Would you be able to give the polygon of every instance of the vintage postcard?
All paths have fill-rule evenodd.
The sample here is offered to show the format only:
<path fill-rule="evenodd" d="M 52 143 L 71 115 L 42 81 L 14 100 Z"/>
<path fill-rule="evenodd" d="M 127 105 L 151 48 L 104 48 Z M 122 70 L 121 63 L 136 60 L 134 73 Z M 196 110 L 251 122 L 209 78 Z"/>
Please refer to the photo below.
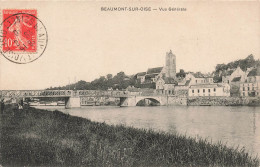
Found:
<path fill-rule="evenodd" d="M 48 1 L 0 1 L 0 150 L 0 166 L 110 166 L 148 166 L 260 166 L 260 1 L 86 1 Z"/>

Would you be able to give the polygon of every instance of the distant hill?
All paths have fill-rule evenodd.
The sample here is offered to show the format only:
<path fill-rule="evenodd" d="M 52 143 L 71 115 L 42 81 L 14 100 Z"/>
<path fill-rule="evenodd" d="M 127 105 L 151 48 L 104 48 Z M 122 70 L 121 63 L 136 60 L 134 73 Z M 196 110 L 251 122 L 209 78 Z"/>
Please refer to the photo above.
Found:
<path fill-rule="evenodd" d="M 243 71 L 245 71 L 249 68 L 256 66 L 260 66 L 260 60 L 255 60 L 253 55 L 251 54 L 244 59 L 240 59 L 235 61 L 233 61 L 227 64 L 217 64 L 213 73 L 214 77 L 214 82 L 221 82 L 222 80 L 222 75 L 226 74 L 235 69 L 239 66 Z"/>

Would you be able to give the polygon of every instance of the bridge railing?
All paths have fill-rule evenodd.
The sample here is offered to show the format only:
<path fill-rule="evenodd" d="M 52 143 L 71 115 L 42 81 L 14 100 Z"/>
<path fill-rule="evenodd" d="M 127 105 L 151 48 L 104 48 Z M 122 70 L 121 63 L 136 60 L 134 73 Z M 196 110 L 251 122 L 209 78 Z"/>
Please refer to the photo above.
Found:
<path fill-rule="evenodd" d="M 125 91 L 108 91 L 92 90 L 78 90 L 77 92 L 78 96 L 102 96 L 117 97 L 126 97 L 130 95 Z"/>
<path fill-rule="evenodd" d="M 72 95 L 72 91 L 70 90 L 1 90 L 0 93 L 0 97 L 10 97 L 8 98 L 17 97 L 67 97 Z"/>
<path fill-rule="evenodd" d="M 110 91 L 92 90 L 50 90 L 1 90 L 0 93 L 0 97 L 10 97 L 8 98 L 17 97 L 61 97 L 80 96 L 100 96 L 119 97 L 125 97 L 129 96 L 129 93 L 126 91 Z"/>

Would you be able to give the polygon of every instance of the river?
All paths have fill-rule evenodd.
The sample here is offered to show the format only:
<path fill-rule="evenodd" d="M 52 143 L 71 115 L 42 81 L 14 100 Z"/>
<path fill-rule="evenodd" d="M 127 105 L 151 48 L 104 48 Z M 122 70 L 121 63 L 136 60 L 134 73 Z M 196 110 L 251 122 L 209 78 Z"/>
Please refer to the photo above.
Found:
<path fill-rule="evenodd" d="M 57 109 L 65 113 L 69 113 L 71 115 L 87 118 L 93 121 L 102 122 L 115 125 L 120 124 L 137 128 L 152 129 L 156 131 L 161 131 L 171 133 L 176 133 L 183 134 L 188 136 L 205 138 L 209 141 L 216 142 L 220 141 L 232 147 L 243 147 L 251 154 L 260 156 L 260 107 L 252 107 L 240 106 L 236 107 L 220 106 L 173 106 L 143 107 L 117 107 L 105 106 L 85 107 L 69 109 L 64 109 L 64 106 L 38 106 L 37 108 L 52 110 Z"/>

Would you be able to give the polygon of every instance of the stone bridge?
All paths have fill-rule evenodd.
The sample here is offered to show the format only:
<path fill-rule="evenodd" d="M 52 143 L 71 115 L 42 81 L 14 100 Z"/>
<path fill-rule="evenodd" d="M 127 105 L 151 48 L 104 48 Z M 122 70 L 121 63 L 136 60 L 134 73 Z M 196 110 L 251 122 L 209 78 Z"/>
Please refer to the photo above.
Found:
<path fill-rule="evenodd" d="M 65 101 L 65 108 L 69 108 L 80 107 L 81 105 L 81 98 L 88 97 L 109 97 L 120 98 L 120 106 L 136 106 L 139 101 L 146 99 L 159 103 L 161 105 L 186 105 L 187 103 L 187 98 L 183 97 L 181 98 L 176 96 L 160 95 L 154 93 L 148 95 L 141 92 L 134 92 L 136 93 L 125 91 L 113 91 L 91 90 L 1 90 L 0 93 L 0 98 L 31 98 L 36 97 L 34 98 L 47 97 L 64 97 Z"/>

